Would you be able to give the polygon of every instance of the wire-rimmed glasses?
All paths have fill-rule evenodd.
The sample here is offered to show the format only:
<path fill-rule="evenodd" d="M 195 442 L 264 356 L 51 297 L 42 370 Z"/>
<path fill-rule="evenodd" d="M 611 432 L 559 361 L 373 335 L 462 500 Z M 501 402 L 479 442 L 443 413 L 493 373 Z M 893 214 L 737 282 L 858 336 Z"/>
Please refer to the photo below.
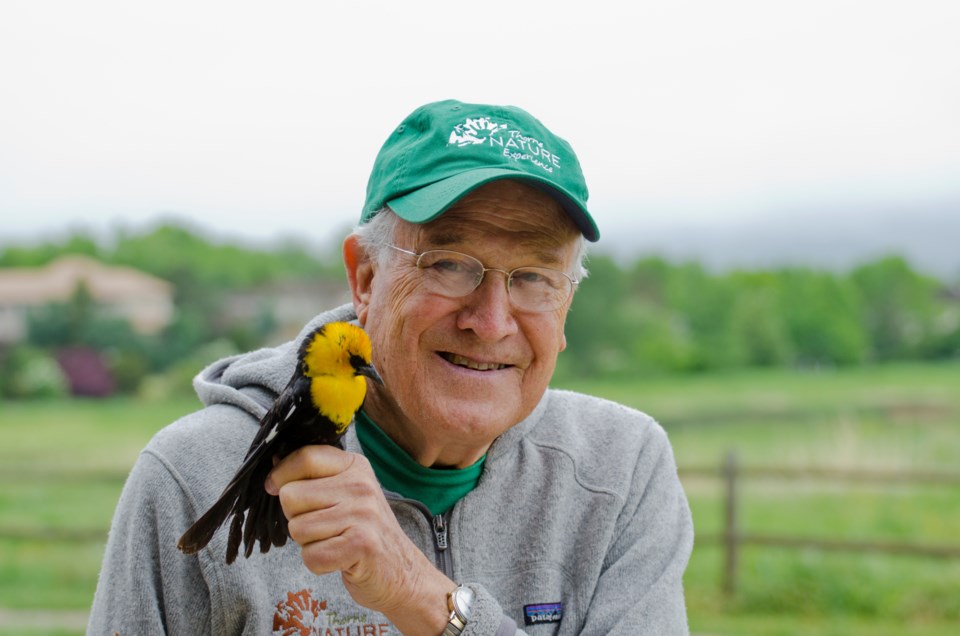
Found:
<path fill-rule="evenodd" d="M 546 267 L 528 266 L 516 268 L 510 271 L 486 267 L 475 257 L 455 251 L 439 249 L 425 251 L 420 253 L 404 249 L 394 245 L 387 245 L 393 249 L 416 258 L 416 265 L 422 275 L 423 284 L 429 292 L 452 298 L 464 297 L 475 290 L 482 282 L 486 272 L 495 271 L 504 273 L 507 291 L 513 305 L 521 311 L 536 312 L 545 312 L 559 309 L 567 303 L 579 281 L 562 271 Z"/>

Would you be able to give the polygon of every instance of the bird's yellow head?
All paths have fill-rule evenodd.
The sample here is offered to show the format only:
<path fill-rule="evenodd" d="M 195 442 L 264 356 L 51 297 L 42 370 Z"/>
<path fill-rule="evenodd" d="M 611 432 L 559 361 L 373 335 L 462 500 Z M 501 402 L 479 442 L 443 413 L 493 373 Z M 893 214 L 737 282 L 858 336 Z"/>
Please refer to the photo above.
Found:
<path fill-rule="evenodd" d="M 365 376 L 383 384 L 371 361 L 371 344 L 366 332 L 358 326 L 343 322 L 333 322 L 321 326 L 304 339 L 299 352 L 300 372 L 310 379 L 310 392 L 314 407 L 324 416 L 336 425 L 338 435 L 345 431 L 364 401 L 367 388 Z"/>

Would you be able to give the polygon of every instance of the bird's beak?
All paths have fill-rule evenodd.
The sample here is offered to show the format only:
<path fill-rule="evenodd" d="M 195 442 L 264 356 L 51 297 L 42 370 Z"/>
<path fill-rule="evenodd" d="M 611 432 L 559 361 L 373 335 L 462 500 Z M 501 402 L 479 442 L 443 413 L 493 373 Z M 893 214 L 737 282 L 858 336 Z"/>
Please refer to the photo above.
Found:
<path fill-rule="evenodd" d="M 379 374 L 372 364 L 365 364 L 356 368 L 356 375 L 360 375 L 365 376 L 381 385 L 385 385 Z"/>

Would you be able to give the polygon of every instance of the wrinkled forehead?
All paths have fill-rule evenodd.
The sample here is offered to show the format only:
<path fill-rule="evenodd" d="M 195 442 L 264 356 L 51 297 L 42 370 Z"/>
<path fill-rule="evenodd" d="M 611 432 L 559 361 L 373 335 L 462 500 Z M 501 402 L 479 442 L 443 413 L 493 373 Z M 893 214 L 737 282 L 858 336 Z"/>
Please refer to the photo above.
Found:
<path fill-rule="evenodd" d="M 514 242 L 520 248 L 542 251 L 562 250 L 576 242 L 579 230 L 555 199 L 538 189 L 517 181 L 503 180 L 485 185 L 462 198 L 437 219 L 417 227 L 417 239 L 422 248 L 427 242 L 432 247 L 446 247 L 493 240 Z"/>

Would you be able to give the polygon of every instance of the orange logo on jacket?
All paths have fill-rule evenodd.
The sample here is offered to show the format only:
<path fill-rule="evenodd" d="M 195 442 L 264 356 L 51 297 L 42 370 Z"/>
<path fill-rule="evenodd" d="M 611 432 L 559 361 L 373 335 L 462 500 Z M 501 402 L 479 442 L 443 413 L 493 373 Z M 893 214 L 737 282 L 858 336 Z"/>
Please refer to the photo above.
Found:
<path fill-rule="evenodd" d="M 386 636 L 397 633 L 389 623 L 371 622 L 366 614 L 359 613 L 351 614 L 341 614 L 328 608 L 328 604 L 326 600 L 319 601 L 314 598 L 310 590 L 304 589 L 297 592 L 289 592 L 285 600 L 277 603 L 273 623 L 273 634 L 277 636 Z"/>

